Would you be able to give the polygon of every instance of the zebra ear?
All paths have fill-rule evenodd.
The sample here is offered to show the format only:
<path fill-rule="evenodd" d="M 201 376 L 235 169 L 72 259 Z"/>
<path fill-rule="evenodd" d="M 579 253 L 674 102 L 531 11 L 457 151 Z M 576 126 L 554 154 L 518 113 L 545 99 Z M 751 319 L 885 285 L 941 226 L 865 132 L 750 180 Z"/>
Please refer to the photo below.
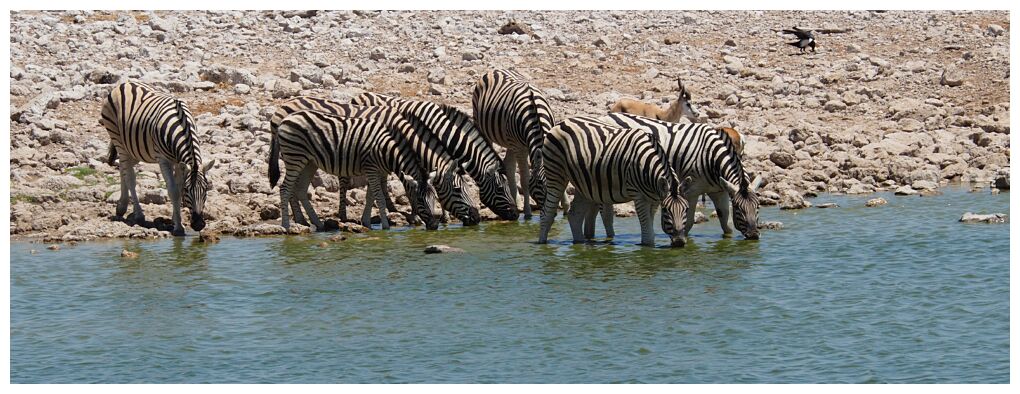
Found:
<path fill-rule="evenodd" d="M 722 182 L 725 186 L 727 190 L 731 195 L 739 192 L 739 185 L 728 181 L 726 179 L 722 179 Z"/>
<path fill-rule="evenodd" d="M 202 172 L 203 174 L 208 173 L 208 171 L 212 168 L 213 168 L 216 163 L 216 159 L 212 159 L 202 167 Z"/>

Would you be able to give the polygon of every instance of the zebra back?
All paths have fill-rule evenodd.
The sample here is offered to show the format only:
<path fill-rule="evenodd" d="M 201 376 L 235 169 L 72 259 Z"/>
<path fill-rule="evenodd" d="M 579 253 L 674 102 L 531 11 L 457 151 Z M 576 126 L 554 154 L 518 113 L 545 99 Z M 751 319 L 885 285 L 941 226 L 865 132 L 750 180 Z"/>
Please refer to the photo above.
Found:
<path fill-rule="evenodd" d="M 448 105 L 408 99 L 367 92 L 353 98 L 352 103 L 360 105 L 377 106 L 388 106 L 397 108 L 403 111 L 413 113 L 421 119 L 443 143 L 447 150 L 454 158 L 458 159 L 465 170 L 476 180 L 480 179 L 485 176 L 484 172 L 489 169 L 502 167 L 502 162 L 497 153 L 486 140 L 468 114 L 454 107 Z"/>
<path fill-rule="evenodd" d="M 634 115 L 619 113 L 611 113 L 599 119 L 604 122 L 622 127 L 639 128 L 657 132 L 671 164 L 679 177 L 690 175 L 696 178 L 700 177 L 712 185 L 723 187 L 722 180 L 738 185 L 741 192 L 746 194 L 748 190 L 748 180 L 736 146 L 725 132 L 713 128 L 706 124 L 690 123 L 671 123 Z"/>
<path fill-rule="evenodd" d="M 193 171 L 199 169 L 202 161 L 193 118 L 185 103 L 169 94 L 158 91 L 144 83 L 129 81 L 116 86 L 111 90 L 101 112 L 100 122 L 109 132 L 117 153 L 144 162 L 155 162 L 162 157 L 172 162 L 185 164 Z"/>
<path fill-rule="evenodd" d="M 620 203 L 630 201 L 627 192 L 635 191 L 654 200 L 662 200 L 676 185 L 667 161 L 653 134 L 646 129 L 629 129 L 612 126 L 594 117 L 573 117 L 560 122 L 546 135 L 545 148 L 547 169 L 551 182 L 569 181 L 575 185 L 577 191 L 592 201 L 603 203 Z"/>
<path fill-rule="evenodd" d="M 481 131 L 489 141 L 505 146 L 519 146 L 528 148 L 529 159 L 535 169 L 542 169 L 542 143 L 545 135 L 555 123 L 550 106 L 541 90 L 527 82 L 526 78 L 515 70 L 497 69 L 481 77 L 475 87 L 472 98 L 475 119 Z"/>

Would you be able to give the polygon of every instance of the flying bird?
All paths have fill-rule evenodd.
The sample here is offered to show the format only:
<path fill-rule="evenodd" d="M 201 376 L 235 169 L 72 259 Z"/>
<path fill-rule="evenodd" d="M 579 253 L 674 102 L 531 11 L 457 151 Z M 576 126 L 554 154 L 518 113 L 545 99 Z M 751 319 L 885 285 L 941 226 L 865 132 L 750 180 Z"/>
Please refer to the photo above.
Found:
<path fill-rule="evenodd" d="M 816 51 L 815 47 L 816 45 L 814 36 L 812 31 L 808 30 L 803 30 L 793 26 L 793 30 L 785 29 L 784 28 L 783 33 L 796 35 L 798 41 L 789 43 L 787 44 L 800 48 L 802 54 L 808 46 L 811 48 L 812 52 Z"/>

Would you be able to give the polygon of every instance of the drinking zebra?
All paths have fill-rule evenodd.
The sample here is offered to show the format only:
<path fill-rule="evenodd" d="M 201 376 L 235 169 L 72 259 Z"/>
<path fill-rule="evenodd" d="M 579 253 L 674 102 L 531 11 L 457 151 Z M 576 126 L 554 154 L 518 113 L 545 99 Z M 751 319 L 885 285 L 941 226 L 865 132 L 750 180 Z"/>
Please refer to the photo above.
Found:
<path fill-rule="evenodd" d="M 109 133 L 111 140 L 108 163 L 112 166 L 119 156 L 121 195 L 116 207 L 116 216 L 121 219 L 127 210 L 129 192 L 134 201 L 133 220 L 137 223 L 144 223 L 144 215 L 136 191 L 136 177 L 134 166 L 140 162 L 158 163 L 167 186 L 168 194 L 172 204 L 173 236 L 184 236 L 184 229 L 181 222 L 182 205 L 191 211 L 190 227 L 198 232 L 206 226 L 202 215 L 209 184 L 206 174 L 216 161 L 211 161 L 203 166 L 193 118 L 187 106 L 179 99 L 139 82 L 126 82 L 113 87 L 102 108 L 100 122 Z"/>
<path fill-rule="evenodd" d="M 723 129 L 715 129 L 705 124 L 682 124 L 666 122 L 629 114 L 613 113 L 598 119 L 611 126 L 653 131 L 659 136 L 673 170 L 681 177 L 691 177 L 692 181 L 684 190 L 688 206 L 696 206 L 697 198 L 703 194 L 708 194 L 714 204 L 724 236 L 732 235 L 731 221 L 746 239 L 759 239 L 759 231 L 757 227 L 759 202 L 755 191 L 761 180 L 757 177 L 751 182 L 750 176 L 743 168 L 738 148 L 732 138 Z M 594 219 L 600 207 L 595 206 L 585 214 L 585 237 L 591 239 L 594 234 Z M 602 218 L 608 237 L 612 238 L 613 209 L 611 205 L 601 206 Z M 691 209 L 687 213 L 685 228 L 689 231 L 694 222 L 695 210 Z"/>
<path fill-rule="evenodd" d="M 411 143 L 420 161 L 429 171 L 436 170 L 434 176 L 430 176 L 430 182 L 436 190 L 443 209 L 452 213 L 465 225 L 476 225 L 480 220 L 478 205 L 466 190 L 464 178 L 466 174 L 457 161 L 450 156 L 440 140 L 432 132 L 424 122 L 416 126 L 413 134 L 405 136 Z M 277 130 L 281 121 L 289 114 L 301 110 L 317 110 L 344 117 L 375 119 L 386 124 L 394 124 L 399 120 L 404 119 L 403 113 L 398 109 L 389 107 L 370 107 L 345 104 L 325 99 L 301 96 L 290 100 L 281 105 L 271 119 L 271 132 Z M 346 191 L 364 179 L 341 177 L 339 181 L 340 205 L 339 215 L 342 220 L 346 220 Z M 300 217 L 300 208 L 295 200 L 291 200 L 291 205 L 296 218 Z M 366 208 L 371 206 L 371 197 L 366 194 Z M 387 200 L 388 209 L 394 209 L 393 204 Z"/>
<path fill-rule="evenodd" d="M 527 188 L 527 192 L 523 192 L 523 206 L 525 219 L 532 216 L 529 195 L 540 206 L 544 205 L 546 184 L 542 159 L 542 144 L 545 134 L 551 129 L 554 122 L 550 107 L 541 91 L 526 81 L 524 77 L 516 71 L 497 69 L 481 77 L 474 89 L 472 99 L 475 121 L 483 134 L 489 142 L 499 144 L 507 149 L 504 160 L 505 172 L 513 176 L 518 165 L 522 188 Z M 517 182 L 511 182 L 511 193 L 516 203 L 517 189 Z"/>
<path fill-rule="evenodd" d="M 592 117 L 575 117 L 560 122 L 546 135 L 543 152 L 548 183 L 547 198 L 543 206 L 539 243 L 545 243 L 558 207 L 559 200 L 569 182 L 575 185 L 574 208 L 567 214 L 575 243 L 585 240 L 581 230 L 583 215 L 591 204 L 610 204 L 634 201 L 641 228 L 641 245 L 654 246 L 653 218 L 658 205 L 662 204 L 661 227 L 670 237 L 672 246 L 683 246 L 686 241 L 682 219 L 688 212 L 688 203 L 683 197 L 682 191 L 688 180 L 681 183 L 670 166 L 654 132 L 642 129 L 624 129 L 608 125 Z"/>
<path fill-rule="evenodd" d="M 457 159 L 479 187 L 479 195 L 481 202 L 503 220 L 516 220 L 518 212 L 514 203 L 515 194 L 511 194 L 513 182 L 509 182 L 501 159 L 477 128 L 469 115 L 452 106 L 423 101 L 413 100 L 373 93 L 363 93 L 352 100 L 352 104 L 368 106 L 390 106 L 417 115 L 443 143 L 450 154 Z"/>
<path fill-rule="evenodd" d="M 367 176 L 368 194 L 376 198 L 383 228 L 388 229 L 385 182 L 388 173 L 394 172 L 403 184 L 411 203 L 412 211 L 425 222 L 427 229 L 438 229 L 438 224 L 432 212 L 435 191 L 427 181 L 427 173 L 421 166 L 412 145 L 404 136 L 414 133 L 414 122 L 421 122 L 412 115 L 391 124 L 374 119 L 340 117 L 325 112 L 308 110 L 294 112 L 283 119 L 272 137 L 269 161 L 271 185 L 275 185 L 280 176 L 279 159 L 283 159 L 287 173 L 280 187 L 282 226 L 289 229 L 289 203 L 293 197 L 301 203 L 316 229 L 323 229 L 308 197 L 307 188 L 318 167 L 338 177 Z M 366 204 L 361 223 L 370 227 L 371 205 Z"/>

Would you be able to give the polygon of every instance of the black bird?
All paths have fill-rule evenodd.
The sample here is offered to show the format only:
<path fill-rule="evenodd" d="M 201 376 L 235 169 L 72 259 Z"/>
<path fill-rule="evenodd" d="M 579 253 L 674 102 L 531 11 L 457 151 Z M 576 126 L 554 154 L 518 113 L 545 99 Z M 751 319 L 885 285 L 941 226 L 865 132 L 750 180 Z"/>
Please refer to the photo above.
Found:
<path fill-rule="evenodd" d="M 808 46 L 811 48 L 812 52 L 816 52 L 815 47 L 816 46 L 814 36 L 812 31 L 800 29 L 794 26 L 792 30 L 784 29 L 782 33 L 793 34 L 798 38 L 798 41 L 789 43 L 787 44 L 800 48 L 802 54 Z"/>

